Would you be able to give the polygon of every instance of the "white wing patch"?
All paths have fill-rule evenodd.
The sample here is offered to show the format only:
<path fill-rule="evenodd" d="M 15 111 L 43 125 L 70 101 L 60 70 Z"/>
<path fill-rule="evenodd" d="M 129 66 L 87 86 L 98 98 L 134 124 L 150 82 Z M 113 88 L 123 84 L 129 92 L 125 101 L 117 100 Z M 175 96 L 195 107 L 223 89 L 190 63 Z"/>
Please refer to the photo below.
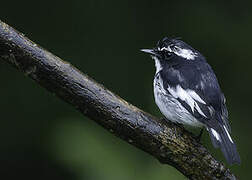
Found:
<path fill-rule="evenodd" d="M 195 91 L 189 89 L 185 90 L 179 85 L 177 85 L 176 88 L 168 87 L 168 90 L 173 97 L 181 99 L 181 100 L 186 102 L 190 107 L 193 113 L 195 109 L 203 116 L 206 117 L 206 116 L 202 111 L 198 105 L 196 101 L 197 101 L 203 104 L 206 104 Z"/>
<path fill-rule="evenodd" d="M 217 131 L 212 128 L 210 128 L 211 131 L 213 135 L 216 139 L 217 141 L 221 141 L 220 136 L 217 132 Z"/>
<path fill-rule="evenodd" d="M 195 91 L 191 90 L 187 90 L 187 91 L 191 97 L 194 97 L 192 98 L 199 102 L 203 104 L 206 104 Z"/>
<path fill-rule="evenodd" d="M 234 143 L 228 131 L 225 126 L 226 125 L 223 126 L 228 136 L 229 140 L 233 143 Z"/>

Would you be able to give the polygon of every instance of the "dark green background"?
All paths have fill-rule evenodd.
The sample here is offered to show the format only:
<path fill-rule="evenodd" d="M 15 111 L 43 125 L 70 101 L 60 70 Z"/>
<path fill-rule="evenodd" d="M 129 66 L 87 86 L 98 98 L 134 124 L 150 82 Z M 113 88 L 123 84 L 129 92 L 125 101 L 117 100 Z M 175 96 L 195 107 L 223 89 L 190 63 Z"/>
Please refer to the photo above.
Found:
<path fill-rule="evenodd" d="M 242 179 L 252 179 L 251 170 L 251 123 L 251 79 L 252 51 L 251 47 L 252 37 L 252 2 L 240 1 L 173 1 L 113 0 L 109 1 L 95 0 L 49 1 L 51 0 L 31 1 L 0 1 L 0 19 L 22 32 L 28 37 L 48 50 L 69 62 L 131 103 L 157 116 L 161 116 L 154 102 L 152 91 L 152 81 L 155 70 L 153 62 L 150 57 L 142 53 L 138 49 L 153 47 L 157 41 L 165 36 L 180 37 L 204 54 L 215 71 L 227 99 L 232 129 L 232 136 L 236 143 L 241 156 L 242 162 L 241 166 L 229 166 L 236 175 Z M 169 165 L 161 165 L 156 159 L 118 139 L 79 113 L 71 107 L 5 63 L 0 62 L 0 116 L 1 120 L 0 133 L 0 175 L 8 179 L 29 179 L 118 180 L 149 180 L 186 179 Z M 206 132 L 202 141 L 218 160 L 224 161 L 222 154 L 213 148 Z"/>

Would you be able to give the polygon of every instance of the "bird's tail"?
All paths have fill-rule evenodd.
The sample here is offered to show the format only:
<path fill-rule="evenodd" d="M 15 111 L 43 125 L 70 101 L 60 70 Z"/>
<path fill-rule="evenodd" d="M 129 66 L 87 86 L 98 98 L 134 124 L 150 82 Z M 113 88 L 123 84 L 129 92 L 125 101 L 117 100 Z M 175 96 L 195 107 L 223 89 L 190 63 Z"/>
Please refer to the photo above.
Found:
<path fill-rule="evenodd" d="M 210 135 L 212 143 L 216 149 L 217 148 L 220 147 L 220 148 L 226 159 L 229 164 L 233 164 L 235 163 L 240 164 L 241 162 L 239 154 L 238 154 L 236 146 L 230 135 L 228 130 L 225 125 L 219 125 L 219 127 L 215 128 L 208 127 L 207 129 Z"/>

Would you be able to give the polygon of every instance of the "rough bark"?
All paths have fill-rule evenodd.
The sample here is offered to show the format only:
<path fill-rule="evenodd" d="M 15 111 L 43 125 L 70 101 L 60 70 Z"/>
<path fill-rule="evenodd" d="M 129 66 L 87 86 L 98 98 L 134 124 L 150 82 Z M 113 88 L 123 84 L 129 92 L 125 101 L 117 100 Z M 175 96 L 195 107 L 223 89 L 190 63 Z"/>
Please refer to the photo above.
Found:
<path fill-rule="evenodd" d="M 43 87 L 55 94 L 60 98 L 73 106 L 83 114 L 96 122 L 115 135 L 142 150 L 148 153 L 157 159 L 162 163 L 168 164 L 174 167 L 190 179 L 236 179 L 234 174 L 221 163 L 214 159 L 207 149 L 193 138 L 192 134 L 185 130 L 184 128 L 170 122 L 166 122 L 155 117 L 141 110 L 122 99 L 65 61 L 47 51 L 36 44 L 17 31 L 6 24 L 0 21 L 0 59 L 8 63 L 25 74 Z"/>

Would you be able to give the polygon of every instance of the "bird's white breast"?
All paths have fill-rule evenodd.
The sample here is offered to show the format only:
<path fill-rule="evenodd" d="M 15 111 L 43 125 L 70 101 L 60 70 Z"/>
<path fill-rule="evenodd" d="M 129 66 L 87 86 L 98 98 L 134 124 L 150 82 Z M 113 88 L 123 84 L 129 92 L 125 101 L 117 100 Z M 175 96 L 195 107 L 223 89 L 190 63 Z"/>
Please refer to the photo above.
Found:
<path fill-rule="evenodd" d="M 163 87 L 163 84 L 158 74 L 157 73 L 154 79 L 154 93 L 155 101 L 161 112 L 166 118 L 172 121 L 176 122 L 193 126 L 202 126 L 202 123 L 201 123 L 189 112 L 185 109 L 177 99 L 170 94 L 167 93 Z"/>

